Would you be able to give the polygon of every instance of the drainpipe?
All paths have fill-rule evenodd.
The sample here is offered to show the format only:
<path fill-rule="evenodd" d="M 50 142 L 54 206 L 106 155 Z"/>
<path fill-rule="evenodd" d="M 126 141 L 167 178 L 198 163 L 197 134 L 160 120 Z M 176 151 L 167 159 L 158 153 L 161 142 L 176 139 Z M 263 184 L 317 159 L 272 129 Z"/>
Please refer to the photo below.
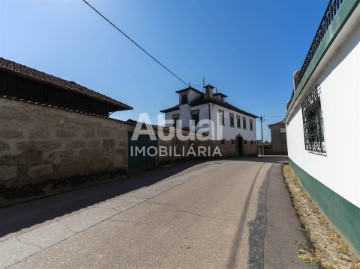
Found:
<path fill-rule="evenodd" d="M 211 124 L 211 108 L 210 110 L 211 103 L 208 103 L 208 107 L 209 111 L 208 109 L 209 114 L 208 117 L 209 115 L 209 120 Z M 209 130 L 209 136 L 212 132 L 211 127 L 211 125 L 210 123 Z"/>

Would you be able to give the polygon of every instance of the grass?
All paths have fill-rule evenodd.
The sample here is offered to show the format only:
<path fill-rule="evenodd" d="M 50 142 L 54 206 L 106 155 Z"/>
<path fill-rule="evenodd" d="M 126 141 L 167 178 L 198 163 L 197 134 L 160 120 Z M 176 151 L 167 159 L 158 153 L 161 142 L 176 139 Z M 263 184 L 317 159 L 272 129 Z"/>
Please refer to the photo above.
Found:
<path fill-rule="evenodd" d="M 303 232 L 309 241 L 309 244 L 303 243 L 297 243 L 298 251 L 299 249 L 298 257 L 310 265 L 318 265 L 323 268 L 328 269 L 346 268 L 353 269 L 360 269 L 360 261 L 325 217 L 304 190 L 289 165 L 283 165 L 283 171 L 284 177 L 292 198 L 295 209 L 303 226 L 297 229 L 302 232 Z"/>

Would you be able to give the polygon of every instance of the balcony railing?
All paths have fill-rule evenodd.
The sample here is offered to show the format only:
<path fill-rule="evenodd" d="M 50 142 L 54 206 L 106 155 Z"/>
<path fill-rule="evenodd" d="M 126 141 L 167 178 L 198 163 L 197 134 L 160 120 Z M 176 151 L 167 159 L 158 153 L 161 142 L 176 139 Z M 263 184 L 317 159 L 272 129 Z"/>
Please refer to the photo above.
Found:
<path fill-rule="evenodd" d="M 330 25 L 339 9 L 341 5 L 345 0 L 330 0 L 320 24 L 309 50 L 299 74 L 299 82 L 300 82 L 304 75 L 319 46 Z"/>

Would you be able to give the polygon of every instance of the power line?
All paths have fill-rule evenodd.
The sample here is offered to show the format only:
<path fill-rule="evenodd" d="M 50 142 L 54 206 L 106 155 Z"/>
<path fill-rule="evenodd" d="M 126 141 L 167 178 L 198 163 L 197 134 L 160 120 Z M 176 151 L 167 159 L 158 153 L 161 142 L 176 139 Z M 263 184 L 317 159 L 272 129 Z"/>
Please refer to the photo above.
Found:
<path fill-rule="evenodd" d="M 120 29 L 113 23 L 102 14 L 90 4 L 85 0 L 81 0 L 86 4 L 92 9 L 105 20 L 124 36 L 141 50 L 145 53 L 157 63 L 176 78 L 186 85 L 188 86 L 188 84 L 173 72 L 158 60 L 148 52 L 130 37 L 124 32 Z"/>

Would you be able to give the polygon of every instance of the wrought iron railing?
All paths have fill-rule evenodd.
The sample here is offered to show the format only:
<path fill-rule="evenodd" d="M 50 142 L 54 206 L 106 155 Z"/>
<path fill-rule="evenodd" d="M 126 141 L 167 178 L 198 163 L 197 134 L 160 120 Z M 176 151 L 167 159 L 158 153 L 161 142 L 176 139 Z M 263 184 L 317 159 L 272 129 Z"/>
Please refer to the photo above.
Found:
<path fill-rule="evenodd" d="M 341 5 L 345 0 L 330 0 L 320 24 L 309 50 L 299 74 L 299 82 L 300 82 L 304 75 L 319 46 L 330 25 L 339 9 Z"/>

